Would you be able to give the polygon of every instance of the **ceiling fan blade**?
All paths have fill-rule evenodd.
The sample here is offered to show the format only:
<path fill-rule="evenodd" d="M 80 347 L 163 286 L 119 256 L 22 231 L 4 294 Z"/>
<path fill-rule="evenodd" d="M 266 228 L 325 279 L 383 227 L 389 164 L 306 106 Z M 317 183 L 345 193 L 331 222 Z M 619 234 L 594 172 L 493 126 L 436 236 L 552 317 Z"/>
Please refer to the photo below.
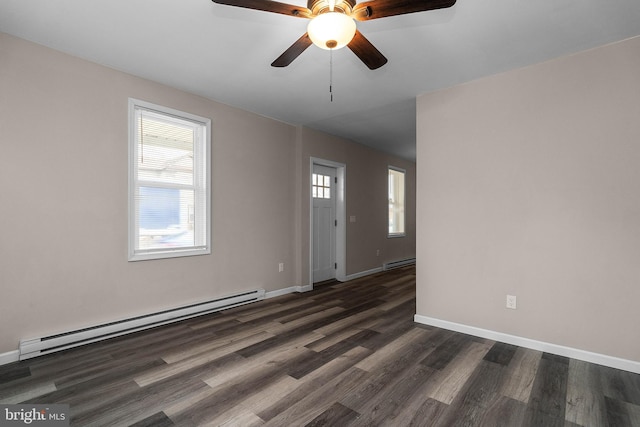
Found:
<path fill-rule="evenodd" d="M 307 33 L 306 33 L 295 42 L 272 63 L 271 66 L 276 67 L 285 67 L 289 65 L 294 60 L 312 44 L 312 42 Z"/>
<path fill-rule="evenodd" d="M 381 67 L 387 63 L 387 58 L 367 39 L 356 29 L 356 33 L 352 41 L 347 46 L 369 69 L 374 70 Z"/>
<path fill-rule="evenodd" d="M 397 15 L 419 12 L 438 9 L 452 7 L 456 2 L 456 0 L 370 0 L 356 5 L 353 10 L 350 16 L 357 20 L 362 21 Z"/>
<path fill-rule="evenodd" d="M 251 9 L 275 13 L 304 18 L 312 18 L 312 12 L 308 8 L 294 5 L 287 4 L 269 0 L 212 0 L 214 3 Z"/>

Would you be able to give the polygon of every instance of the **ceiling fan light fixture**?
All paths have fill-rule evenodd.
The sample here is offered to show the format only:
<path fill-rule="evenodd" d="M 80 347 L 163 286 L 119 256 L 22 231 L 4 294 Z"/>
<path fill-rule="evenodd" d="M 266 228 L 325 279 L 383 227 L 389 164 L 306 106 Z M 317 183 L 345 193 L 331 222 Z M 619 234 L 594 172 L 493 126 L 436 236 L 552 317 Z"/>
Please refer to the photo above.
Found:
<path fill-rule="evenodd" d="M 312 19 L 308 25 L 307 32 L 312 42 L 317 46 L 323 49 L 338 49 L 347 45 L 353 38 L 356 32 L 356 24 L 354 20 L 345 14 L 340 12 L 328 12 L 319 15 Z"/>

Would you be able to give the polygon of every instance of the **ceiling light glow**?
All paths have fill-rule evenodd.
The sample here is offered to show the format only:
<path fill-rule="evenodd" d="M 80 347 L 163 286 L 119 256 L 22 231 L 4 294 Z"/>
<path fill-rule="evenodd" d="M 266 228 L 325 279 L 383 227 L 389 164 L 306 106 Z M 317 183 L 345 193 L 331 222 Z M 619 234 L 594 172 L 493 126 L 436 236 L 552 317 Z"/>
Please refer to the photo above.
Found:
<path fill-rule="evenodd" d="M 308 25 L 307 32 L 310 38 L 315 45 L 324 49 L 338 49 L 347 45 L 354 37 L 356 30 L 356 25 L 354 20 L 345 14 L 340 12 L 328 12 L 320 15 L 311 20 Z"/>

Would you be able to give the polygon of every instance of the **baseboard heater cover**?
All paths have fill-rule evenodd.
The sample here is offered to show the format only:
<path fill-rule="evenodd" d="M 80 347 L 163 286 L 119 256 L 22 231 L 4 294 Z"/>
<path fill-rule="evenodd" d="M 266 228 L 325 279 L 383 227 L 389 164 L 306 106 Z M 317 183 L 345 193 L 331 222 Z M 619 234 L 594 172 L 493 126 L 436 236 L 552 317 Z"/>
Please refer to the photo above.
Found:
<path fill-rule="evenodd" d="M 227 297 L 158 312 L 95 326 L 33 339 L 21 340 L 19 348 L 19 359 L 23 360 L 119 336 L 211 313 L 265 299 L 265 289 L 260 289 Z"/>
<path fill-rule="evenodd" d="M 415 264 L 416 262 L 416 258 L 410 258 L 408 259 L 390 262 L 383 264 L 383 270 L 385 271 L 404 266 L 409 265 Z"/>

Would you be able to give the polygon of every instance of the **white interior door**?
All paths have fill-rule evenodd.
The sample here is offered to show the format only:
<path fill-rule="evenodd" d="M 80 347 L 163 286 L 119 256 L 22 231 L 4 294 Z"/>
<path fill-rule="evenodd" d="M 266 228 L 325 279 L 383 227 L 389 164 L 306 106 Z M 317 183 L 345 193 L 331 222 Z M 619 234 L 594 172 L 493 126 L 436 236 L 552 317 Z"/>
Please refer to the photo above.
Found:
<path fill-rule="evenodd" d="M 314 283 L 336 278 L 336 168 L 314 164 L 312 172 L 313 223 L 313 279 Z"/>

